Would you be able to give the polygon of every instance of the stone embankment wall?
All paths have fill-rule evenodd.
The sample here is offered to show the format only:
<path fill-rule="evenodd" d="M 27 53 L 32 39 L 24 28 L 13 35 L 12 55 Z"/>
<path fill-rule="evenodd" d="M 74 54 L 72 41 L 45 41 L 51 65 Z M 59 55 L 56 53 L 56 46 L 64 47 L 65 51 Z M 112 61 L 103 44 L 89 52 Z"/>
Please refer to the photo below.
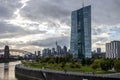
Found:
<path fill-rule="evenodd" d="M 19 80 L 120 80 L 120 73 L 110 74 L 101 74 L 87 73 L 79 73 L 71 72 L 57 71 L 42 69 L 37 69 L 25 67 L 21 65 L 16 65 L 15 68 L 15 74 L 18 79 Z"/>

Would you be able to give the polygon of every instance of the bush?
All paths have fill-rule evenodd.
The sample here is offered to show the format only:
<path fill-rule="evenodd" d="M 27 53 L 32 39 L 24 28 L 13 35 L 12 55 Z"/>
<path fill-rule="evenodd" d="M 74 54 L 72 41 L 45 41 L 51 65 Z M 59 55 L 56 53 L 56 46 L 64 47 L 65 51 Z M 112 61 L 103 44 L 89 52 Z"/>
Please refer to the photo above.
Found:
<path fill-rule="evenodd" d="M 58 65 L 62 68 L 66 67 L 65 66 L 65 62 L 62 62 Z"/>
<path fill-rule="evenodd" d="M 107 71 L 113 68 L 113 61 L 109 59 L 103 59 L 100 65 L 102 70 Z"/>
<path fill-rule="evenodd" d="M 94 69 L 97 69 L 98 67 L 98 65 L 97 64 L 93 64 L 90 66 Z"/>
<path fill-rule="evenodd" d="M 118 72 L 120 72 L 120 60 L 115 60 L 114 65 L 114 69 Z"/>
<path fill-rule="evenodd" d="M 101 59 L 98 59 L 94 60 L 94 61 L 91 66 L 93 69 L 101 68 L 100 67 L 100 65 L 102 60 Z"/>
<path fill-rule="evenodd" d="M 80 68 L 81 66 L 79 63 L 75 63 L 75 68 Z"/>
<path fill-rule="evenodd" d="M 72 68 L 80 68 L 82 66 L 78 63 L 73 63 L 75 64 L 71 63 L 70 66 Z"/>
<path fill-rule="evenodd" d="M 48 63 L 52 63 L 53 64 L 54 63 L 54 59 L 52 58 L 50 58 L 48 62 Z"/>

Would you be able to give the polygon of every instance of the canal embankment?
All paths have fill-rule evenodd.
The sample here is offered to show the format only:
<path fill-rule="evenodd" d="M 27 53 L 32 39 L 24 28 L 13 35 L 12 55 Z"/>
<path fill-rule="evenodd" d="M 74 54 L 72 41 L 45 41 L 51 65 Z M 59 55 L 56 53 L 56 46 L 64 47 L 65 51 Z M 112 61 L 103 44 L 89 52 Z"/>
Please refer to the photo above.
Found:
<path fill-rule="evenodd" d="M 57 71 L 46 69 L 38 69 L 34 68 L 26 67 L 22 65 L 16 65 L 15 68 L 15 74 L 18 79 L 23 80 L 27 79 L 32 80 L 120 80 L 120 73 L 103 74 L 88 73 L 84 73 L 70 72 L 61 71 Z"/>

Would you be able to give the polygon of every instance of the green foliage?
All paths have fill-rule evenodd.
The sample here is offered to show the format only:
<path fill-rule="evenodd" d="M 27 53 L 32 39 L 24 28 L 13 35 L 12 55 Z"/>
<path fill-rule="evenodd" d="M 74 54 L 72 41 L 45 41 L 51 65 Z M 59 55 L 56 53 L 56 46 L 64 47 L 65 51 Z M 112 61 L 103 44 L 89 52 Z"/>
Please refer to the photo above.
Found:
<path fill-rule="evenodd" d="M 75 68 L 80 68 L 81 67 L 80 63 L 75 63 Z"/>
<path fill-rule="evenodd" d="M 93 69 L 101 68 L 100 67 L 100 66 L 102 59 L 98 59 L 94 60 L 94 61 L 91 66 Z"/>
<path fill-rule="evenodd" d="M 85 61 L 86 66 L 87 65 L 91 65 L 93 62 L 91 58 L 86 58 Z"/>
<path fill-rule="evenodd" d="M 80 68 L 81 67 L 80 63 L 77 62 L 75 63 L 76 62 L 70 64 L 71 69 L 72 68 Z"/>
<path fill-rule="evenodd" d="M 83 58 L 81 62 L 81 63 L 84 67 L 85 63 L 85 59 Z"/>
<path fill-rule="evenodd" d="M 111 69 L 112 69 L 113 65 L 113 61 L 109 59 L 104 59 L 102 60 L 100 65 L 102 70 L 107 71 Z"/>
<path fill-rule="evenodd" d="M 73 55 L 71 54 L 66 54 L 66 58 L 65 56 L 66 60 L 66 62 L 70 62 L 73 58 Z"/>
<path fill-rule="evenodd" d="M 54 62 L 54 58 L 50 58 L 48 62 L 48 63 L 52 63 L 53 65 Z"/>
<path fill-rule="evenodd" d="M 118 72 L 120 72 L 120 60 L 115 60 L 114 65 L 114 69 Z"/>
<path fill-rule="evenodd" d="M 39 62 L 41 60 L 38 58 L 34 60 L 37 62 Z"/>
<path fill-rule="evenodd" d="M 91 65 L 91 66 L 93 69 L 97 69 L 98 67 L 98 65 L 94 63 L 94 64 Z"/>
<path fill-rule="evenodd" d="M 81 62 L 80 62 L 76 59 L 71 58 L 71 55 L 66 56 L 68 55 L 65 56 L 67 57 L 55 57 L 45 58 L 35 59 L 34 62 L 30 60 L 26 61 L 22 61 L 22 64 L 29 67 L 42 68 L 42 67 L 52 69 L 59 70 L 68 69 L 66 70 L 77 71 L 81 71 L 86 72 L 88 71 L 97 72 L 97 71 L 102 73 L 103 72 L 107 73 L 110 72 L 113 67 L 114 67 L 114 69 L 118 72 L 120 72 L 120 59 L 115 60 L 117 59 L 112 60 L 114 59 L 95 59 L 93 62 L 93 59 L 87 58 L 81 60 Z"/>
<path fill-rule="evenodd" d="M 65 62 L 61 62 L 63 63 L 60 63 L 60 67 L 63 69 L 64 68 L 66 63 Z"/>
<path fill-rule="evenodd" d="M 83 58 L 81 62 L 83 66 L 86 65 L 91 65 L 93 63 L 93 59 L 89 58 Z"/>

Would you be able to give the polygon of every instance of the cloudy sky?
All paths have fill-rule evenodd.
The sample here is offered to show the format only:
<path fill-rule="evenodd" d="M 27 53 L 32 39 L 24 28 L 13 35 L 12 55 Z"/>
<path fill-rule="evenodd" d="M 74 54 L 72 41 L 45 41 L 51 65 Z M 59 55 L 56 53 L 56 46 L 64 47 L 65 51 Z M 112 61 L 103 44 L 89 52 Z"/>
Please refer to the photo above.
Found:
<path fill-rule="evenodd" d="M 58 41 L 58 45 L 65 46 L 69 47 L 70 41 L 71 20 L 71 11 L 78 9 L 82 7 L 82 0 L 0 0 L 0 48 L 4 48 L 4 45 L 8 45 L 11 47 L 10 48 L 26 50 L 32 51 L 37 50 L 41 50 L 46 47 L 55 47 L 55 42 Z M 96 47 L 101 47 L 104 52 L 105 44 L 105 43 L 110 41 L 113 40 L 120 40 L 120 0 L 85 0 L 85 5 L 92 5 L 92 47 L 93 51 Z"/>

